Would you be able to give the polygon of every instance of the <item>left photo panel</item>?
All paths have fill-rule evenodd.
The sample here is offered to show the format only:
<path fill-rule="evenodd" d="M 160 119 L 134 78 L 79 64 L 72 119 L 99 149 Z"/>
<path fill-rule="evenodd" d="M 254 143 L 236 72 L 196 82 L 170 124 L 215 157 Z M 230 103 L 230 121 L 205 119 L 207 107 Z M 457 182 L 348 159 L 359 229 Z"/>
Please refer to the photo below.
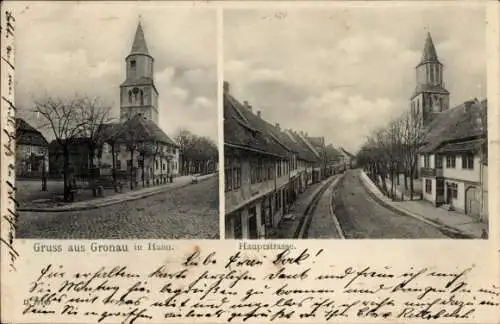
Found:
<path fill-rule="evenodd" d="M 183 6 L 173 6 L 163 3 L 116 2 L 112 3 L 52 2 L 16 2 L 8 4 L 16 18 L 15 72 L 16 136 L 16 197 L 19 215 L 15 237 L 34 239 L 219 239 L 219 182 L 217 102 L 217 14 L 215 8 Z"/>

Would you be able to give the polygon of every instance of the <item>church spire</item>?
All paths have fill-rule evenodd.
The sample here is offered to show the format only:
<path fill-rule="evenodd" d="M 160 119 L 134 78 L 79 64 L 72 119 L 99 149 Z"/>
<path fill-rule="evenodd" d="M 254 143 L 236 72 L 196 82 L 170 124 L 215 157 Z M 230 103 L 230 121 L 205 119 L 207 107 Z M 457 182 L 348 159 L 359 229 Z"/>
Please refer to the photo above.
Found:
<path fill-rule="evenodd" d="M 147 47 L 145 38 L 144 33 L 142 27 L 141 21 L 139 21 L 132 46 L 130 55 L 131 54 L 140 54 L 149 55 L 149 52 Z"/>
<path fill-rule="evenodd" d="M 424 49 L 421 61 L 421 64 L 429 62 L 439 62 L 436 50 L 430 33 L 428 31 L 427 36 L 425 43 Z"/>

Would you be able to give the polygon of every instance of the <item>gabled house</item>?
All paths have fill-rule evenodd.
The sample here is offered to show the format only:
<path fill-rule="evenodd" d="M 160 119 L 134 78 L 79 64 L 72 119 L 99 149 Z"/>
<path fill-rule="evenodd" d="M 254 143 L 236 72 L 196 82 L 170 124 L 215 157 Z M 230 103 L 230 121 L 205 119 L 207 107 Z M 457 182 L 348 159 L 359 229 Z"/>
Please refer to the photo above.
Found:
<path fill-rule="evenodd" d="M 278 143 L 269 132 L 269 127 L 257 116 L 253 114 L 249 105 L 241 103 L 230 94 L 229 83 L 224 82 L 224 136 L 225 176 L 225 238 L 248 238 L 252 239 L 265 238 L 267 233 L 278 224 L 280 217 L 284 214 L 289 194 L 288 183 L 291 152 Z"/>
<path fill-rule="evenodd" d="M 345 148 L 340 148 L 340 149 L 342 156 L 342 161 L 344 164 L 345 169 L 355 167 L 355 156 L 349 152 L 344 149 Z"/>
<path fill-rule="evenodd" d="M 325 147 L 327 164 L 327 176 L 330 176 L 337 173 L 339 169 L 339 164 L 341 164 L 343 160 L 343 154 L 338 150 L 331 144 L 330 144 Z"/>
<path fill-rule="evenodd" d="M 445 208 L 456 210 L 486 220 L 488 212 L 487 203 L 488 198 L 487 181 L 487 101 L 470 100 L 459 105 L 452 109 L 448 109 L 435 117 L 425 130 L 426 134 L 423 144 L 419 151 L 419 165 L 422 184 L 423 199 L 428 200 L 436 206 L 445 205 Z"/>
<path fill-rule="evenodd" d="M 49 170 L 49 144 L 43 135 L 37 130 L 26 122 L 24 119 L 16 118 L 16 177 L 41 177 L 43 173 L 47 173 Z"/>

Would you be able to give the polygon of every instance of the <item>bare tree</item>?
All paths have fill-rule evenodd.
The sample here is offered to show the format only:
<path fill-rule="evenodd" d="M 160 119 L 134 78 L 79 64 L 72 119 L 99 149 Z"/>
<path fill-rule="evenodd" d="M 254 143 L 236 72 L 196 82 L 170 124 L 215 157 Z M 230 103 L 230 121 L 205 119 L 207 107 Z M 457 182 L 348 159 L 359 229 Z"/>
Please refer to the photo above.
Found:
<path fill-rule="evenodd" d="M 112 121 L 111 114 L 111 107 L 102 103 L 99 98 L 92 98 L 84 97 L 82 100 L 82 106 L 77 111 L 79 114 L 78 119 L 84 122 L 80 132 L 80 136 L 86 139 L 88 150 L 88 160 L 89 170 L 95 170 L 95 160 L 96 150 L 103 145 L 105 139 L 105 128 L 104 126 Z M 89 174 L 89 181 L 93 190 L 93 195 L 96 196 L 96 190 L 94 183 L 97 174 Z"/>
<path fill-rule="evenodd" d="M 111 106 L 102 103 L 99 98 L 82 98 L 82 109 L 79 109 L 79 114 L 78 119 L 84 121 L 80 134 L 84 138 L 88 139 L 89 159 L 90 168 L 94 166 L 95 155 L 96 151 L 105 139 L 104 136 L 105 130 L 103 126 L 112 121 L 111 114 Z"/>
<path fill-rule="evenodd" d="M 408 112 L 402 117 L 403 131 L 403 155 L 406 174 L 405 177 L 405 182 L 408 175 L 410 179 L 410 199 L 413 199 L 414 189 L 414 178 L 417 171 L 419 150 L 424 143 L 425 135 L 422 125 L 422 120 L 412 112 Z"/>
<path fill-rule="evenodd" d="M 70 182 L 70 172 L 69 149 L 75 139 L 81 135 L 87 121 L 79 118 L 81 110 L 84 107 L 85 99 L 79 96 L 75 96 L 71 98 L 60 98 L 48 97 L 36 100 L 34 103 L 34 109 L 43 119 L 41 126 L 50 130 L 53 134 L 57 143 L 63 154 L 64 182 L 64 198 L 66 201 L 71 199 Z"/>
<path fill-rule="evenodd" d="M 188 161 L 186 157 L 186 153 L 189 148 L 192 147 L 194 134 L 192 134 L 189 130 L 185 129 L 181 129 L 178 134 L 175 138 L 176 141 L 179 145 L 180 165 L 181 174 L 188 174 L 189 170 Z"/>

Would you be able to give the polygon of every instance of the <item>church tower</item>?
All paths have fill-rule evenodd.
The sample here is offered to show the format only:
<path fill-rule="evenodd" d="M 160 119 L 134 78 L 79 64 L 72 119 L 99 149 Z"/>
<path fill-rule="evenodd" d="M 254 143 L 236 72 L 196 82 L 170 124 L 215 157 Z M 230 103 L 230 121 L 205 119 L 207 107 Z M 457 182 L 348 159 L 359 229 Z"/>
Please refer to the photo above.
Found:
<path fill-rule="evenodd" d="M 435 115 L 449 108 L 449 92 L 444 88 L 443 75 L 443 64 L 439 61 L 435 47 L 430 34 L 428 32 L 421 61 L 416 67 L 416 88 L 411 98 L 411 109 L 413 116 L 415 116 L 421 121 L 421 125 L 425 127 L 431 123 Z"/>
<path fill-rule="evenodd" d="M 120 119 L 123 122 L 139 114 L 152 121 L 158 125 L 158 92 L 154 83 L 154 59 L 149 53 L 141 23 L 139 21 L 130 53 L 125 59 L 126 65 L 126 78 L 120 87 Z"/>

